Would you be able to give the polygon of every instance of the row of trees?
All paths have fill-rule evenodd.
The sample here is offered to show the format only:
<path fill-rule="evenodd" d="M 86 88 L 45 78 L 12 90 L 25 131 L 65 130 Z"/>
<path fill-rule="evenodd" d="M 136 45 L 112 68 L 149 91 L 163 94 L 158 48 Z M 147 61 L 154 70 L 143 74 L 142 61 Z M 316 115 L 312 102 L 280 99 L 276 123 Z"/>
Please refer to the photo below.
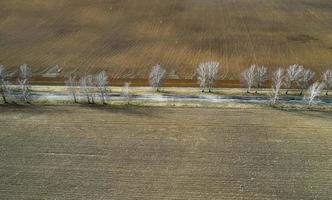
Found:
<path fill-rule="evenodd" d="M 295 64 L 290 66 L 285 70 L 280 68 L 273 72 L 271 78 L 273 83 L 278 82 L 277 86 L 280 85 L 280 89 L 282 87 L 286 89 L 286 94 L 288 94 L 291 88 L 300 88 L 300 95 L 303 95 L 304 90 L 308 88 L 313 81 L 315 77 L 315 72 L 309 69 L 304 68 L 302 65 Z M 256 88 L 255 93 L 258 93 L 258 89 L 265 87 L 266 83 L 269 79 L 268 69 L 264 66 L 252 65 L 242 73 L 241 76 L 243 82 L 247 87 L 247 93 L 251 93 L 252 88 Z M 207 62 L 199 64 L 197 71 L 197 78 L 203 93 L 207 88 L 210 93 L 214 85 L 217 80 L 221 78 L 220 71 L 220 63 L 216 62 Z M 150 85 L 155 88 L 158 92 L 161 87 L 166 76 L 166 70 L 159 65 L 157 65 L 152 68 L 149 78 L 150 78 Z M 322 73 L 321 80 L 326 90 L 326 95 L 328 95 L 329 90 L 332 86 L 332 70 L 328 70 Z"/>
<path fill-rule="evenodd" d="M 291 88 L 296 88 L 300 89 L 300 95 L 303 95 L 304 90 L 309 88 L 315 79 L 315 72 L 309 69 L 304 68 L 302 65 L 294 64 L 295 65 L 290 65 L 287 69 L 279 68 L 272 73 L 272 81 L 275 87 L 277 86 L 281 88 L 282 87 L 286 89 L 286 96 Z M 242 73 L 243 80 L 247 87 L 247 93 L 251 92 L 252 87 L 256 87 L 256 94 L 258 89 L 265 85 L 268 78 L 268 72 L 267 68 L 263 66 L 252 65 Z M 332 86 L 332 70 L 326 70 L 321 76 L 321 87 L 326 88 L 326 95 L 327 95 Z"/>
<path fill-rule="evenodd" d="M 220 72 L 219 74 L 220 68 L 220 64 L 217 62 L 205 62 L 207 63 L 202 63 L 198 65 L 197 72 L 197 79 L 202 90 L 203 93 L 207 88 L 209 92 L 212 92 L 212 89 L 215 83 L 220 77 Z M 167 74 L 166 75 L 166 71 L 160 64 L 153 66 L 149 76 L 149 81 L 151 86 L 156 89 L 157 93 L 159 91 L 162 86 Z"/>
<path fill-rule="evenodd" d="M 105 71 L 102 71 L 94 75 L 86 75 L 79 78 L 74 75 L 70 75 L 65 81 L 68 90 L 71 94 L 75 103 L 78 103 L 78 96 L 83 97 L 83 101 L 87 102 L 90 104 L 95 104 L 97 99 L 99 98 L 101 102 L 105 105 L 107 104 L 107 98 L 110 91 L 109 86 L 109 77 Z M 123 87 L 121 94 L 126 100 L 129 105 L 129 100 L 131 96 L 130 93 L 130 82 L 126 82 Z"/>
<path fill-rule="evenodd" d="M 327 96 L 332 86 L 332 70 L 326 70 L 321 76 L 321 82 L 313 82 L 315 78 L 315 72 L 309 69 L 304 68 L 302 65 L 295 64 L 289 66 L 287 69 L 279 68 L 272 73 L 272 94 L 270 94 L 272 104 L 278 101 L 282 88 L 286 89 L 285 95 L 288 95 L 290 89 L 295 88 L 300 89 L 300 95 L 303 95 L 305 89 L 308 89 L 308 95 L 304 98 L 311 104 L 316 97 L 319 96 L 323 89 L 326 88 L 326 94 Z M 258 89 L 265 87 L 269 78 L 268 69 L 264 66 L 252 65 L 241 74 L 243 83 L 247 86 L 247 93 L 251 93 L 252 88 L 255 88 L 255 93 L 258 93 Z M 220 63 L 216 62 L 206 62 L 199 64 L 197 71 L 197 78 L 203 93 L 208 88 L 208 92 L 212 92 L 212 89 L 216 81 L 221 78 L 220 71 Z M 151 86 L 159 90 L 166 76 L 166 70 L 159 65 L 153 67 L 149 77 Z"/>
<path fill-rule="evenodd" d="M 327 96 L 329 91 L 332 85 L 332 70 L 328 70 L 322 73 L 320 83 L 319 81 L 313 82 L 315 78 L 315 72 L 305 68 L 301 65 L 293 64 L 295 65 L 290 65 L 287 69 L 279 68 L 272 73 L 272 89 L 271 102 L 276 103 L 279 98 L 280 92 L 283 85 L 286 90 L 285 94 L 287 95 L 289 93 L 289 89 L 294 88 L 300 89 L 300 95 L 303 95 L 304 90 L 308 88 L 308 94 L 305 98 L 309 104 L 312 104 L 315 98 L 320 95 L 320 94 L 325 87 L 326 91 Z M 242 75 L 246 85 L 247 85 L 247 93 L 250 93 L 253 86 L 256 86 L 256 92 L 257 94 L 257 89 L 261 88 L 265 84 L 268 79 L 268 71 L 266 67 L 262 66 L 251 65 L 250 67 L 244 71 Z"/>
<path fill-rule="evenodd" d="M 78 79 L 75 75 L 70 75 L 65 81 L 65 83 L 69 91 L 72 95 L 75 103 L 79 103 L 78 102 L 77 94 L 80 93 L 86 98 L 87 102 L 93 104 L 95 103 L 96 93 L 100 93 L 99 94 L 102 104 L 106 104 L 108 81 L 109 77 L 105 71 L 101 71 L 95 75 L 85 75 Z"/>
<path fill-rule="evenodd" d="M 315 77 L 315 73 L 309 69 L 307 69 L 300 65 L 295 64 L 289 66 L 287 69 L 279 68 L 275 71 L 271 73 L 271 78 L 269 78 L 268 70 L 265 66 L 252 65 L 242 73 L 243 82 L 247 87 L 247 93 L 252 93 L 252 88 L 255 88 L 255 93 L 258 93 L 258 90 L 266 86 L 266 82 L 270 79 L 272 80 L 272 85 L 271 102 L 275 103 L 278 101 L 282 88 L 286 89 L 285 95 L 289 94 L 289 89 L 294 88 L 300 89 L 300 95 L 303 95 L 304 90 L 308 89 L 308 96 L 305 96 L 311 104 L 313 99 L 319 95 L 324 88 L 326 89 L 326 95 L 328 95 L 329 90 L 332 86 L 332 70 L 328 70 L 323 73 L 322 72 L 321 81 L 313 83 Z M 95 99 L 99 98 L 103 104 L 106 104 L 107 98 L 109 77 L 105 71 L 102 71 L 94 75 L 85 75 L 81 77 L 70 75 L 65 81 L 66 86 L 73 97 L 74 102 L 78 103 L 78 95 L 85 98 L 88 103 L 95 103 Z M 26 102 L 29 103 L 30 94 L 30 80 L 32 76 L 32 70 L 28 65 L 24 64 L 19 67 L 19 77 L 17 81 L 18 84 L 11 84 L 9 81 L 9 77 L 8 73 L 3 65 L 0 65 L 0 93 L 4 102 L 8 104 L 7 97 L 14 91 L 18 92 L 18 96 Z M 210 93 L 216 81 L 221 78 L 220 69 L 220 63 L 216 62 L 207 62 L 199 64 L 197 68 L 197 79 L 203 93 L 207 89 Z M 153 66 L 149 76 L 150 85 L 158 92 L 162 86 L 168 72 L 160 65 Z M 129 84 L 127 83 L 124 87 L 123 92 L 127 99 L 128 98 L 129 90 Z"/>
<path fill-rule="evenodd" d="M 106 104 L 107 100 L 108 87 L 109 77 L 105 71 L 101 71 L 95 75 L 85 75 L 79 78 L 75 75 L 71 75 L 65 79 L 65 83 L 68 90 L 71 94 L 75 103 L 78 103 L 79 99 L 78 96 L 82 97 L 89 103 L 95 103 L 96 99 L 100 99 L 103 104 Z M 24 64 L 19 67 L 19 78 L 15 81 L 11 82 L 9 81 L 10 77 L 8 72 L 4 66 L 0 64 L 0 94 L 2 99 L 4 103 L 9 103 L 8 100 L 9 97 L 15 98 L 14 103 L 16 99 L 21 100 L 27 103 L 30 103 L 31 97 L 31 88 L 30 81 L 32 77 L 32 72 L 31 67 L 26 64 Z M 125 98 L 129 99 L 129 83 L 126 83 L 124 87 L 123 94 Z"/>

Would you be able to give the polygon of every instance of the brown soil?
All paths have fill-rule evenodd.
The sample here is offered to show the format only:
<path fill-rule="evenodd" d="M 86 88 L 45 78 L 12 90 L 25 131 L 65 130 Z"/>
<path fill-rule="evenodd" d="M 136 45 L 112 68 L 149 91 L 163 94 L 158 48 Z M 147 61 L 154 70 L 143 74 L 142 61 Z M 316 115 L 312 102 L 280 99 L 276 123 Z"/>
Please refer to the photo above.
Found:
<path fill-rule="evenodd" d="M 122 199 L 158 199 L 162 200 L 177 199 L 265 199 L 329 199 L 332 195 L 332 157 L 331 150 L 332 114 L 325 112 L 286 111 L 267 109 L 233 109 L 124 107 L 86 106 L 0 106 L 0 179 L 0 199 Z"/>
<path fill-rule="evenodd" d="M 195 69 L 199 63 L 209 61 L 219 61 L 230 79 L 238 79 L 240 73 L 251 64 L 258 64 L 267 66 L 272 70 L 280 66 L 286 67 L 291 64 L 298 63 L 314 70 L 318 73 L 330 67 L 332 62 L 332 0 L 202 0 L 97 0 L 35 0 L 31 1 L 17 0 L 1 0 L 0 5 L 0 63 L 13 70 L 23 63 L 27 63 L 35 69 L 40 71 L 58 65 L 64 69 L 63 75 L 73 72 L 87 73 L 106 70 L 112 78 L 147 78 L 148 72 L 152 66 L 158 63 L 170 70 L 175 70 L 177 76 L 181 79 L 189 79 L 194 77 Z"/>

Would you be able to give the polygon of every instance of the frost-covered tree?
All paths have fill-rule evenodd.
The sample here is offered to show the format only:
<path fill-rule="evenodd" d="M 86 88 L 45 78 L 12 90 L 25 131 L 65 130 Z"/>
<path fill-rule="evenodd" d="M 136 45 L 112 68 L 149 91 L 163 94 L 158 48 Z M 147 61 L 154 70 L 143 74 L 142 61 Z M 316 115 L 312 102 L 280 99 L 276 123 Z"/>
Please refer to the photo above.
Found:
<path fill-rule="evenodd" d="M 94 103 L 93 92 L 93 76 L 91 75 L 84 75 L 86 76 L 81 77 L 79 81 L 80 86 L 81 88 L 81 92 L 86 98 L 89 104 L 92 103 Z"/>
<path fill-rule="evenodd" d="M 326 93 L 324 94 L 328 95 L 329 91 L 332 86 L 332 70 L 326 70 L 322 75 L 322 79 L 324 86 L 326 90 Z"/>
<path fill-rule="evenodd" d="M 301 74 L 300 77 L 297 82 L 301 89 L 300 95 L 302 95 L 305 89 L 307 89 L 310 85 L 311 81 L 313 80 L 315 76 L 315 72 L 314 72 L 309 69 L 303 69 Z"/>
<path fill-rule="evenodd" d="M 216 81 L 219 80 L 220 76 L 219 72 L 220 70 L 219 71 L 220 67 L 219 69 L 220 64 L 217 62 L 208 62 L 207 65 L 209 69 L 208 80 L 208 88 L 210 93 Z"/>
<path fill-rule="evenodd" d="M 286 89 L 286 94 L 288 94 L 290 88 L 291 89 L 294 85 L 294 84 L 298 82 L 302 75 L 304 69 L 302 65 L 294 64 L 295 65 L 290 65 L 287 70 L 285 81 L 285 84 L 284 84 L 287 90 Z"/>
<path fill-rule="evenodd" d="M 219 72 L 219 66 L 220 66 L 219 62 L 208 62 L 199 64 L 197 70 L 197 78 L 200 84 L 201 89 L 202 87 L 202 92 L 204 92 L 207 87 L 210 93 L 215 83 L 220 77 Z"/>
<path fill-rule="evenodd" d="M 90 95 L 91 103 L 95 104 L 93 103 L 95 103 L 94 97 L 95 87 L 94 80 L 94 76 L 90 75 L 87 75 L 86 78 L 87 84 L 88 88 L 87 86 L 89 97 Z"/>
<path fill-rule="evenodd" d="M 106 98 L 108 82 L 108 78 L 109 78 L 106 72 L 104 71 L 102 71 L 96 75 L 95 78 L 95 84 L 97 87 L 101 95 L 102 103 L 105 104 L 106 104 Z"/>
<path fill-rule="evenodd" d="M 160 65 L 158 64 L 154 66 L 153 67 L 150 73 L 149 78 L 150 85 L 157 90 L 157 93 L 160 89 L 160 87 L 162 87 L 164 79 L 166 78 L 166 70 Z"/>
<path fill-rule="evenodd" d="M 9 87 L 9 83 L 7 79 L 8 79 L 8 74 L 4 66 L 2 65 L 0 65 L 0 93 L 2 97 L 4 103 L 8 103 L 7 98 L 7 97 L 9 93 L 10 88 Z"/>
<path fill-rule="evenodd" d="M 316 82 L 312 84 L 309 88 L 307 92 L 307 96 L 304 97 L 304 100 L 308 102 L 309 105 L 313 105 L 311 104 L 315 103 L 315 99 L 320 96 L 320 92 L 321 94 L 323 87 L 324 89 L 324 84 L 323 84 L 319 82 Z"/>
<path fill-rule="evenodd" d="M 256 68 L 256 92 L 257 94 L 257 90 L 265 86 L 265 84 L 268 79 L 268 77 L 267 68 L 263 66 L 259 66 L 257 67 Z"/>
<path fill-rule="evenodd" d="M 21 92 L 22 97 L 26 103 L 31 103 L 29 102 L 30 94 L 30 84 L 29 82 L 32 76 L 32 71 L 30 67 L 26 64 L 24 64 L 20 66 L 19 71 L 19 79 L 18 81 L 20 86 Z"/>
<path fill-rule="evenodd" d="M 86 97 L 88 102 L 89 104 L 90 102 L 90 97 L 88 91 L 89 93 L 88 88 L 86 76 L 84 76 L 80 78 L 79 81 L 80 88 L 82 95 Z"/>
<path fill-rule="evenodd" d="M 255 85 L 256 77 L 257 73 L 256 75 L 256 65 L 252 65 L 242 73 L 242 77 L 245 84 L 247 88 L 247 93 L 250 93 L 251 92 L 251 88 Z"/>
<path fill-rule="evenodd" d="M 279 98 L 281 86 L 282 86 L 285 77 L 284 73 L 285 75 L 284 69 L 280 68 L 278 68 L 273 74 L 272 80 L 273 82 L 272 89 L 273 95 L 271 97 L 271 101 L 273 104 L 277 103 L 277 102 Z"/>
<path fill-rule="evenodd" d="M 78 81 L 76 80 L 76 76 L 74 75 L 70 75 L 65 81 L 66 87 L 67 85 L 67 90 L 70 92 L 73 97 L 74 103 L 75 103 L 79 102 L 77 101 L 77 97 L 76 92 L 77 94 Z"/>
<path fill-rule="evenodd" d="M 207 78 L 208 80 L 208 72 L 204 66 L 200 65 L 199 65 L 197 69 L 197 78 L 199 82 L 200 86 L 200 87 L 202 90 L 203 93 L 204 91 L 208 81 Z"/>
<path fill-rule="evenodd" d="M 127 103 L 128 104 L 129 104 L 130 96 L 130 83 L 128 82 L 126 82 L 123 87 L 122 89 L 122 93 L 121 95 L 126 99 Z"/>

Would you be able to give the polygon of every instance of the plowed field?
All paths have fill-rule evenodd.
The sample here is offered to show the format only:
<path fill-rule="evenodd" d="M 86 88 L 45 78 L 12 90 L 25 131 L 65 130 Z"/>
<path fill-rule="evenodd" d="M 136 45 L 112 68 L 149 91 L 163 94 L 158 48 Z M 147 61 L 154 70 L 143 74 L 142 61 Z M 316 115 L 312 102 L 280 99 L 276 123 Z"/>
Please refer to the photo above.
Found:
<path fill-rule="evenodd" d="M 8 107 L 0 106 L 0 199 L 183 199 L 329 199 L 332 195 L 332 118 L 331 113 L 317 112 L 286 111 L 267 109 L 216 109 L 190 108 L 164 108 L 134 107 L 122 108 L 75 106 L 46 106 Z"/>

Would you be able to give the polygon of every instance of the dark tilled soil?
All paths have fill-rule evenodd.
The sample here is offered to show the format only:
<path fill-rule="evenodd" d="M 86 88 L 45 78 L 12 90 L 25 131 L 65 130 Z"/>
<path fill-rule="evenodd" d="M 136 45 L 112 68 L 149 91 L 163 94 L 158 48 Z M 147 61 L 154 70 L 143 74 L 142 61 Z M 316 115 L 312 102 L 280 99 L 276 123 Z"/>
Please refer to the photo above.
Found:
<path fill-rule="evenodd" d="M 332 114 L 320 112 L 290 112 L 268 109 L 215 109 L 193 108 L 139 108 L 135 107 L 121 108 L 77 106 L 42 106 L 10 107 L 0 106 L 0 199 L 329 199 L 332 195 Z"/>

